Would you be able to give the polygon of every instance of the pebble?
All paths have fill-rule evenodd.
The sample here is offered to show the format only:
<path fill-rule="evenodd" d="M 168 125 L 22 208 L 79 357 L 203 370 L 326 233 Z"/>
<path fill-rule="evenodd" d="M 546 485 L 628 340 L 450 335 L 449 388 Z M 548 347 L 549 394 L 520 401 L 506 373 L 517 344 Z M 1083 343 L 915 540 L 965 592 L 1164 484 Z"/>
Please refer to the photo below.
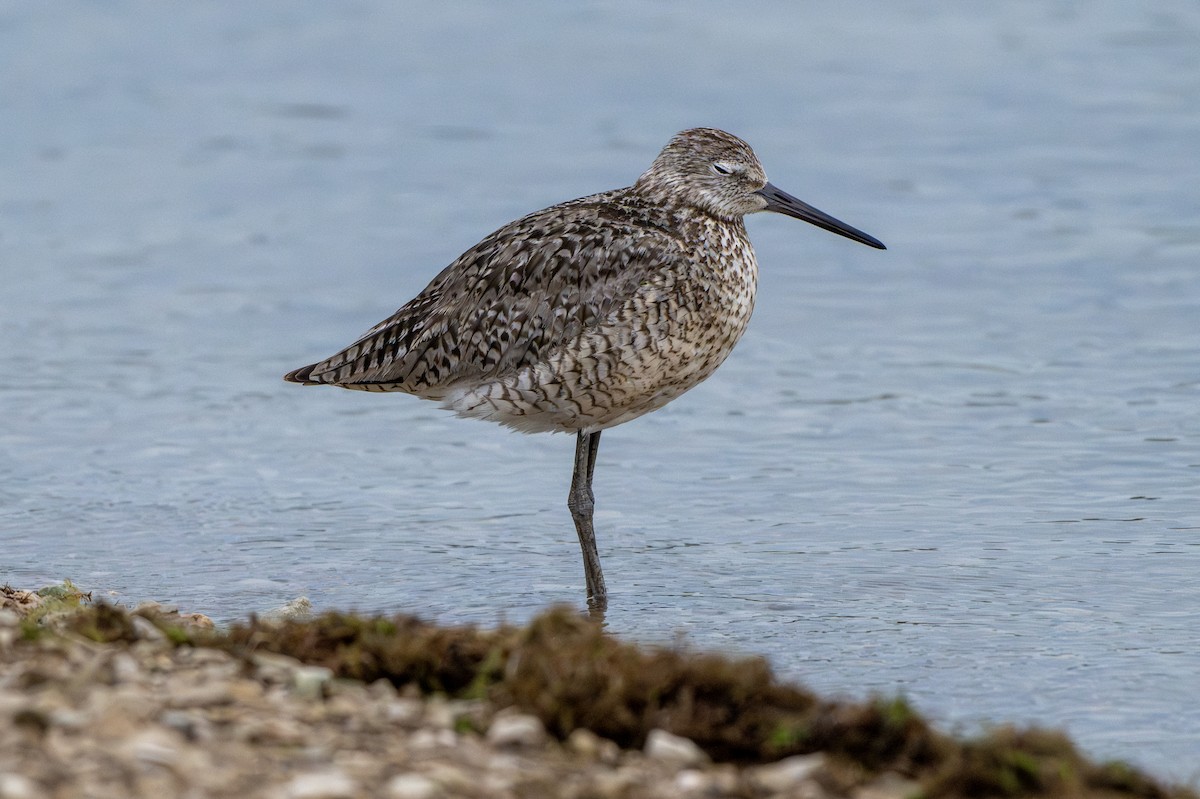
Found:
<path fill-rule="evenodd" d="M 565 743 L 568 749 L 584 757 L 606 764 L 615 764 L 619 758 L 620 750 L 615 742 L 601 737 L 586 728 L 576 728 L 569 735 Z"/>
<path fill-rule="evenodd" d="M 825 758 L 821 753 L 793 756 L 777 762 L 747 769 L 746 775 L 749 781 L 761 790 L 773 793 L 781 793 L 791 791 L 811 779 L 815 772 L 825 764 Z"/>
<path fill-rule="evenodd" d="M 174 687 L 167 701 L 169 707 L 177 709 L 201 708 L 232 704 L 235 698 L 227 685 L 218 682 L 187 687 Z"/>
<path fill-rule="evenodd" d="M 698 766 L 707 763 L 709 759 L 706 753 L 697 745 L 689 739 L 681 737 L 660 729 L 654 729 L 648 734 L 644 750 L 645 754 L 649 759 L 680 766 Z"/>
<path fill-rule="evenodd" d="M 324 697 L 328 686 L 334 674 L 328 667 L 303 665 L 296 668 L 292 674 L 292 688 L 296 695 L 308 699 L 319 699 Z"/>
<path fill-rule="evenodd" d="M 119 652 L 110 660 L 110 665 L 114 679 L 119 682 L 129 682 L 137 679 L 140 675 L 140 666 L 133 656 L 125 652 Z"/>
<path fill-rule="evenodd" d="M 306 729 L 293 720 L 285 718 L 266 718 L 258 721 L 252 721 L 241 726 L 240 735 L 248 742 L 280 746 L 300 746 L 306 741 Z"/>
<path fill-rule="evenodd" d="M 452 730 L 442 729 L 421 728 L 412 734 L 409 740 L 409 746 L 414 750 L 425 750 L 454 747 L 458 741 L 458 737 Z"/>
<path fill-rule="evenodd" d="M 255 676 L 258 680 L 272 684 L 283 685 L 291 685 L 295 671 L 304 665 L 295 658 L 285 655 L 269 652 L 259 652 L 251 656 Z"/>
<path fill-rule="evenodd" d="M 165 639 L 165 635 L 153 622 L 141 615 L 133 615 L 130 619 L 134 630 L 139 639 L 156 642 Z"/>
<path fill-rule="evenodd" d="M 176 740 L 171 734 L 160 728 L 152 727 L 137 734 L 125 743 L 125 751 L 134 759 L 142 763 L 169 767 L 173 767 L 178 761 L 180 754 L 180 749 Z"/>
<path fill-rule="evenodd" d="M 65 708 L 55 708 L 48 713 L 48 719 L 51 725 L 58 728 L 74 732 L 83 729 L 89 720 L 89 716 L 81 711 Z"/>
<path fill-rule="evenodd" d="M 286 786 L 283 793 L 284 799 L 355 799 L 358 792 L 358 785 L 341 771 L 328 771 L 300 775 L 292 779 Z"/>
<path fill-rule="evenodd" d="M 159 717 L 159 721 L 167 728 L 175 731 L 186 740 L 192 742 L 207 740 L 211 735 L 211 724 L 203 717 L 192 712 L 175 710 L 166 710 Z"/>
<path fill-rule="evenodd" d="M 313 606 L 308 597 L 301 596 L 289 601 L 282 606 L 268 611 L 262 614 L 262 619 L 272 621 L 305 620 L 311 618 Z"/>
<path fill-rule="evenodd" d="M 198 629 L 207 630 L 211 630 L 215 629 L 215 624 L 211 618 L 201 613 L 184 614 L 180 617 L 187 625 Z"/>
<path fill-rule="evenodd" d="M 477 769 L 473 768 L 469 770 L 459 765 L 446 762 L 437 762 L 426 766 L 428 775 L 432 779 L 442 788 L 454 795 L 472 796 L 478 786 L 480 776 Z"/>
<path fill-rule="evenodd" d="M 259 699 L 263 694 L 263 687 L 258 681 L 245 679 L 233 679 L 228 683 L 227 688 L 229 693 L 235 702 L 240 703 L 252 703 Z"/>
<path fill-rule="evenodd" d="M 218 649 L 211 649 L 202 647 L 188 648 L 174 650 L 175 657 L 182 662 L 194 664 L 219 664 L 231 667 L 229 673 L 234 674 L 242 671 L 244 665 L 238 660 L 234 660 L 228 653 Z M 298 662 L 291 658 L 286 659 Z"/>
<path fill-rule="evenodd" d="M 920 793 L 920 784 L 895 773 L 885 773 L 871 782 L 859 787 L 853 794 L 854 799 L 903 799 Z"/>
<path fill-rule="evenodd" d="M 372 697 L 378 700 L 385 700 L 389 701 L 395 699 L 398 695 L 396 688 L 388 679 L 380 678 L 370 684 L 367 689 Z"/>
<path fill-rule="evenodd" d="M 385 796 L 389 799 L 434 799 L 440 795 L 441 791 L 437 783 L 425 776 L 413 773 L 395 775 L 387 784 L 385 788 Z"/>
<path fill-rule="evenodd" d="M 704 772 L 694 769 L 683 769 L 676 775 L 673 785 L 677 795 L 681 797 L 703 796 L 711 794 L 712 783 L 710 779 Z"/>
<path fill-rule="evenodd" d="M 743 782 L 738 768 L 732 764 L 727 763 L 714 766 L 706 771 L 710 782 L 709 791 L 711 795 L 721 796 L 738 795 L 745 793 L 742 787 Z M 798 796 L 790 799 L 800 799 Z"/>
<path fill-rule="evenodd" d="M 32 799 L 47 795 L 45 791 L 41 790 L 33 781 L 23 775 L 12 773 L 0 773 L 0 799 Z"/>
<path fill-rule="evenodd" d="M 453 729 L 455 722 L 454 711 L 447 700 L 439 696 L 435 696 L 425 703 L 424 720 L 427 725 L 438 728 Z"/>
<path fill-rule="evenodd" d="M 405 697 L 392 700 L 386 706 L 385 714 L 388 721 L 408 727 L 416 727 L 420 722 L 424 714 L 425 704 L 419 700 Z"/>
<path fill-rule="evenodd" d="M 546 732 L 541 720 L 532 715 L 515 713 L 506 715 L 498 715 L 493 721 L 487 732 L 487 742 L 499 747 L 533 748 L 542 745 L 546 739 Z"/>

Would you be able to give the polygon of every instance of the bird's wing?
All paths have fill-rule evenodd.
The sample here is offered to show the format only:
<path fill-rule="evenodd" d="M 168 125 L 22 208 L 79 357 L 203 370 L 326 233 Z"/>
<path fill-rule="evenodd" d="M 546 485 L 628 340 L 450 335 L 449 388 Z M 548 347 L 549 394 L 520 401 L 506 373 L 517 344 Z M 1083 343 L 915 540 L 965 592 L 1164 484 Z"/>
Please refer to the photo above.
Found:
<path fill-rule="evenodd" d="M 462 381 L 497 376 L 539 361 L 548 352 L 604 319 L 650 277 L 655 268 L 681 259 L 683 243 L 665 227 L 652 223 L 640 209 L 614 203 L 608 195 L 598 195 L 529 215 L 494 232 L 440 273 L 420 294 L 339 354 L 296 373 L 305 381 L 358 387 L 379 386 L 420 394 Z"/>

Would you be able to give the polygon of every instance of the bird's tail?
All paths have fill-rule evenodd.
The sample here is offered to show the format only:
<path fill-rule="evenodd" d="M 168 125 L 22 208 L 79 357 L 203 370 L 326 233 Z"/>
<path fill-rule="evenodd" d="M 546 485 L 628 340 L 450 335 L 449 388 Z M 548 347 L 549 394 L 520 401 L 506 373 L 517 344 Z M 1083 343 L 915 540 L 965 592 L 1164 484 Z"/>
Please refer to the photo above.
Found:
<path fill-rule="evenodd" d="M 284 375 L 283 379 L 286 381 L 306 385 L 314 385 L 321 384 L 322 381 L 310 378 L 314 369 L 319 364 L 310 364 L 310 365 L 294 370 Z"/>

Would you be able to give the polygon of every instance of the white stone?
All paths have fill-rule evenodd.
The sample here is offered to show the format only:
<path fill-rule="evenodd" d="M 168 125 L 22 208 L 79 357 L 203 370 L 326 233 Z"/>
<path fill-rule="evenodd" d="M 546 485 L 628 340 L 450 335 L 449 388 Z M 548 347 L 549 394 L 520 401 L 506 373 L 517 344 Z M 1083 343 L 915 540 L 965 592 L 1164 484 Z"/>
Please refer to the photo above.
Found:
<path fill-rule="evenodd" d="M 50 721 L 53 726 L 74 732 L 83 729 L 89 721 L 90 717 L 86 712 L 64 708 L 56 708 L 49 711 L 48 716 Z"/>
<path fill-rule="evenodd" d="M 858 788 L 853 795 L 855 799 L 903 799 L 920 793 L 920 784 L 894 773 L 885 773 L 871 782 Z"/>
<path fill-rule="evenodd" d="M 498 715 L 493 721 L 487 732 L 487 740 L 494 745 L 500 747 L 535 747 L 541 745 L 546 740 L 546 731 L 541 721 L 535 716 L 524 714 Z"/>
<path fill-rule="evenodd" d="M 354 799 L 358 791 L 358 785 L 341 771 L 327 771 L 300 775 L 291 780 L 284 789 L 285 799 Z"/>
<path fill-rule="evenodd" d="M 385 713 L 388 721 L 407 726 L 416 726 L 422 718 L 424 711 L 424 705 L 420 700 L 409 698 L 397 698 L 387 703 Z"/>
<path fill-rule="evenodd" d="M 601 737 L 586 728 L 577 728 L 570 733 L 565 743 L 568 749 L 582 756 L 610 765 L 616 763 L 619 758 L 620 750 L 615 742 Z"/>
<path fill-rule="evenodd" d="M 453 729 L 455 724 L 455 714 L 448 701 L 438 695 L 427 700 L 424 707 L 424 721 L 429 726 L 441 729 Z"/>
<path fill-rule="evenodd" d="M 684 769 L 677 773 L 674 782 L 674 788 L 679 797 L 701 796 L 710 794 L 711 780 L 701 771 L 694 769 Z"/>
<path fill-rule="evenodd" d="M 263 619 L 268 621 L 309 620 L 312 616 L 313 605 L 307 597 L 300 596 L 277 608 L 268 611 L 261 615 Z"/>
<path fill-rule="evenodd" d="M 131 655 L 126 652 L 118 652 L 111 658 L 110 665 L 114 679 L 119 682 L 131 682 L 137 679 L 141 673 L 141 669 L 137 661 Z M 137 619 L 141 617 L 133 617 Z"/>
<path fill-rule="evenodd" d="M 811 778 L 815 771 L 824 765 L 825 757 L 819 753 L 794 756 L 777 762 L 748 769 L 746 773 L 748 778 L 754 785 L 762 790 L 773 793 L 780 793 L 791 791 Z"/>
<path fill-rule="evenodd" d="M 126 750 L 130 756 L 143 763 L 168 767 L 176 766 L 180 756 L 180 748 L 175 737 L 164 730 L 157 728 L 149 728 L 135 735 L 124 744 Z"/>
<path fill-rule="evenodd" d="M 434 799 L 440 795 L 440 790 L 438 784 L 429 778 L 419 774 L 410 773 L 397 775 L 388 782 L 385 791 L 386 796 L 390 799 Z"/>
<path fill-rule="evenodd" d="M 660 729 L 654 729 L 648 734 L 644 751 L 647 757 L 651 759 L 683 766 L 698 766 L 707 763 L 709 758 L 698 745 L 689 739 L 681 737 Z"/>
<path fill-rule="evenodd" d="M 32 780 L 22 775 L 14 773 L 0 773 L 0 799 L 33 799 L 37 797 L 47 795 L 47 792 L 42 791 Z"/>
<path fill-rule="evenodd" d="M 292 673 L 292 686 L 295 693 L 299 696 L 312 699 L 318 699 L 324 696 L 327 684 L 331 681 L 333 674 L 329 668 L 320 666 L 301 666 Z"/>
<path fill-rule="evenodd" d="M 376 699 L 389 701 L 398 698 L 398 693 L 394 685 L 388 680 L 384 678 L 378 678 L 368 686 L 368 690 L 371 696 Z"/>
<path fill-rule="evenodd" d="M 151 621 L 143 616 L 134 614 L 130 617 L 130 621 L 139 640 L 160 641 L 165 639 L 165 634 Z"/>
<path fill-rule="evenodd" d="M 414 732 L 409 740 L 410 747 L 415 750 L 427 750 L 439 748 L 452 748 L 458 743 L 458 737 L 452 730 L 440 729 L 421 728 Z"/>

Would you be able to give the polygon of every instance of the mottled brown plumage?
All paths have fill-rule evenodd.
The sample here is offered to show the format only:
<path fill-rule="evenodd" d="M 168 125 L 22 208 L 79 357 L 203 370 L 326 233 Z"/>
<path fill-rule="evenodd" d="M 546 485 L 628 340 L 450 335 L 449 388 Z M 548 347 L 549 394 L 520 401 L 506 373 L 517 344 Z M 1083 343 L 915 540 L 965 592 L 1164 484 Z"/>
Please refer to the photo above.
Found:
<path fill-rule="evenodd" d="M 591 476 L 599 432 L 661 407 L 711 375 L 742 336 L 753 309 L 758 266 L 743 223 L 744 214 L 767 210 L 780 211 L 878 248 L 884 245 L 767 184 L 761 164 L 746 142 L 719 130 L 698 128 L 677 134 L 633 186 L 566 202 L 523 217 L 495 231 L 440 273 L 418 296 L 337 355 L 285 375 L 287 381 L 373 391 L 399 391 L 434 400 L 461 415 L 494 421 L 526 432 L 571 431 L 580 434 L 571 503 L 587 559 L 591 520 Z M 587 568 L 589 596 L 603 602 L 603 581 L 597 557 Z"/>

